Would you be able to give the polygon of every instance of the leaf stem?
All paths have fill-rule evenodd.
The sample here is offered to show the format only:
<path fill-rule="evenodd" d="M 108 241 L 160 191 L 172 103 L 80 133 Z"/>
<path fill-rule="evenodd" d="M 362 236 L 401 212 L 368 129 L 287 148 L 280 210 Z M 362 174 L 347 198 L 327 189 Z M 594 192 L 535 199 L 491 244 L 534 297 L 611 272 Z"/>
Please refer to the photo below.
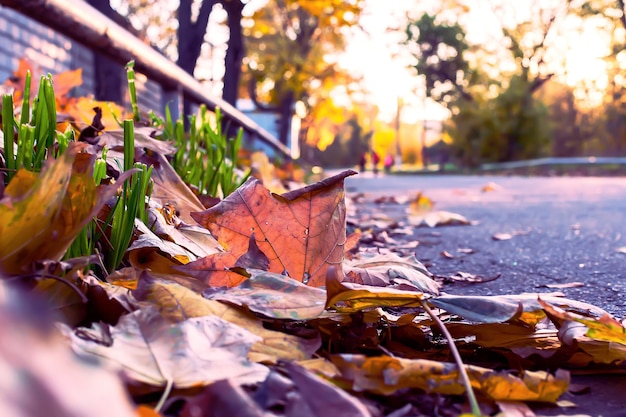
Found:
<path fill-rule="evenodd" d="M 478 417 L 482 415 L 477 400 L 461 357 L 452 337 L 448 330 L 438 316 L 430 309 L 425 300 L 420 300 L 421 305 L 433 320 L 437 323 L 447 340 L 449 344 L 451 352 L 459 369 L 459 373 L 466 390 L 466 394 L 472 411 L 472 414 Z"/>
<path fill-rule="evenodd" d="M 154 410 L 158 413 L 160 413 L 161 408 L 164 406 L 165 402 L 169 396 L 173 387 L 173 383 L 174 383 L 173 379 L 169 379 L 166 386 L 164 391 L 157 404 L 155 405 Z"/>

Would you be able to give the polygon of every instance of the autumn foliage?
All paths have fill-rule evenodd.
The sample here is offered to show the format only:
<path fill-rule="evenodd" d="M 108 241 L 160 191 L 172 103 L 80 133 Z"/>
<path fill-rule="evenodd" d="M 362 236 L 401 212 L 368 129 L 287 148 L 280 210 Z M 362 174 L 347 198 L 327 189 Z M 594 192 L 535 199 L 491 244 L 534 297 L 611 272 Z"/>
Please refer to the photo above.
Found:
<path fill-rule="evenodd" d="M 90 218 L 101 217 L 129 173 L 119 173 L 106 184 L 96 186 L 92 178 L 93 160 L 108 146 L 107 164 L 120 167 L 119 135 L 106 122 L 104 131 L 89 144 L 75 141 L 59 159 L 49 158 L 40 173 L 20 170 L 2 192 L 0 203 L 0 265 L 3 281 L 0 309 L 0 363 L 9 375 L 27 374 L 28 378 L 14 378 L 3 388 L 5 395 L 20 398 L 35 387 L 49 387 L 49 396 L 29 398 L 29 407 L 19 402 L 0 405 L 2 415 L 27 416 L 45 410 L 45 415 L 170 415 L 193 416 L 251 415 L 317 416 L 330 412 L 336 415 L 367 416 L 387 415 L 400 408 L 394 398 L 407 394 L 406 415 L 432 414 L 428 399 L 439 393 L 444 400 L 438 406 L 451 416 L 466 411 L 464 374 L 477 395 L 483 414 L 513 408 L 524 410 L 524 402 L 556 403 L 569 387 L 568 368 L 622 366 L 626 363 L 626 332 L 622 324 L 594 306 L 554 296 L 520 295 L 479 297 L 442 294 L 442 286 L 411 253 L 410 244 L 388 243 L 386 253 L 372 251 L 371 229 L 357 230 L 349 237 L 345 223 L 357 221 L 347 212 L 344 179 L 356 173 L 349 171 L 284 193 L 272 193 L 259 178 L 252 178 L 208 210 L 170 166 L 171 145 L 159 139 L 159 128 L 138 129 L 135 159 L 153 166 L 153 191 L 147 203 L 148 222 L 136 219 L 133 241 L 119 270 L 86 269 L 98 256 L 63 260 L 67 247 Z M 472 223 L 454 213 L 434 212 L 422 195 L 410 204 L 412 227 Z M 451 352 L 458 347 L 464 363 L 452 361 Z M 442 338 L 441 320 L 452 339 Z M 56 330 L 45 320 L 40 316 L 54 317 Z M 13 300 L 30 300 L 15 310 Z"/>

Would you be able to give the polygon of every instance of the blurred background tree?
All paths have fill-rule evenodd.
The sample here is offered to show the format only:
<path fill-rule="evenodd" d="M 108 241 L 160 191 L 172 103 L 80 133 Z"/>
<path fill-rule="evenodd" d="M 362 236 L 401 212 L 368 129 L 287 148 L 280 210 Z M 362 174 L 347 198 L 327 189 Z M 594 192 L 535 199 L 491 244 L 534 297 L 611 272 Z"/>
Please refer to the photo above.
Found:
<path fill-rule="evenodd" d="M 234 104 L 242 97 L 254 101 L 258 109 L 280 113 L 278 131 L 280 140 L 286 143 L 291 116 L 296 112 L 302 119 L 299 139 L 305 159 L 337 165 L 356 163 L 358 154 L 374 148 L 380 154 L 401 152 L 405 162 L 422 163 L 421 147 L 431 145 L 424 140 L 429 114 L 427 102 L 435 101 L 449 114 L 442 135 L 451 138 L 450 151 L 460 165 L 477 166 L 484 162 L 516 160 L 542 156 L 605 155 L 626 155 L 626 51 L 626 22 L 624 0 L 566 0 L 517 2 L 510 0 L 445 0 L 435 3 L 416 0 L 382 6 L 373 0 L 258 0 L 182 0 L 167 2 L 151 0 L 111 0 L 111 4 L 133 24 L 135 30 L 200 80 L 208 80 L 207 89 Z M 405 65 L 408 58 L 418 81 L 414 85 L 402 84 L 390 74 L 377 83 L 388 85 L 395 101 L 404 100 L 402 114 L 376 98 L 363 75 L 380 64 L 378 56 L 370 56 L 360 68 L 344 64 L 346 53 L 358 32 L 370 30 L 373 22 L 382 21 L 399 36 L 388 47 L 396 51 L 397 65 Z M 408 13 L 404 20 L 396 12 L 403 7 Z M 584 61 L 594 47 L 595 58 Z M 576 55 L 583 45 L 587 54 Z M 366 44 L 361 55 L 371 53 Z M 108 0 L 88 0 L 93 3 L 104 3 Z M 380 10 L 390 10 L 384 19 Z"/>
<path fill-rule="evenodd" d="M 279 140 L 286 143 L 295 104 L 299 101 L 304 104 L 306 117 L 310 119 L 303 125 L 309 130 L 313 125 L 310 120 L 321 114 L 328 114 L 328 110 L 319 110 L 320 106 L 333 107 L 331 94 L 335 88 L 342 88 L 347 95 L 351 88 L 358 87 L 357 81 L 338 66 L 338 59 L 345 46 L 345 30 L 358 23 L 362 0 L 351 1 L 335 0 L 299 1 L 295 0 L 269 0 L 245 22 L 244 33 L 248 52 L 244 60 L 244 79 L 247 83 L 249 96 L 259 109 L 277 112 L 280 116 L 278 132 Z M 306 132 L 307 143 L 311 144 L 316 141 Z"/>
<path fill-rule="evenodd" d="M 450 13 L 422 14 L 418 19 L 407 22 L 405 43 L 414 54 L 416 71 L 424 80 L 426 95 L 449 109 L 452 116 L 447 128 L 452 138 L 455 155 L 464 165 L 475 166 L 483 162 L 502 161 L 531 158 L 543 155 L 549 151 L 550 133 L 546 108 L 534 94 L 554 75 L 546 70 L 543 57 L 547 52 L 546 39 L 549 35 L 555 21 L 561 14 L 562 5 L 546 7 L 544 3 L 534 2 L 532 16 L 535 20 L 518 23 L 509 27 L 505 26 L 506 17 L 499 7 L 494 7 L 492 11 L 498 17 L 501 33 L 501 44 L 505 45 L 506 50 L 491 50 L 485 45 L 471 45 L 467 42 L 465 30 L 458 21 L 446 21 L 441 16 L 453 17 Z M 507 60 L 511 64 L 506 68 L 499 60 L 496 65 L 492 57 L 495 53 L 501 55 L 500 59 Z M 458 2 L 456 9 L 466 13 L 469 9 Z"/>

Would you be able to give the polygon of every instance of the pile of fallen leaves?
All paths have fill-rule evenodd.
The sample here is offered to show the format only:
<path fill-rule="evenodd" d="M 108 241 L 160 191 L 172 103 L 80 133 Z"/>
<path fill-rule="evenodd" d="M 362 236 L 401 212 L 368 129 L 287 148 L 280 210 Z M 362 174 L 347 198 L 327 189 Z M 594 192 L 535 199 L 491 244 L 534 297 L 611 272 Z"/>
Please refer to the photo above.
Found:
<path fill-rule="evenodd" d="M 92 416 L 317 416 L 329 413 L 340 416 L 382 416 L 457 415 L 468 411 L 460 365 L 453 360 L 454 347 L 460 351 L 464 368 L 484 414 L 533 415 L 524 402 L 557 403 L 569 386 L 568 368 L 623 366 L 626 361 L 626 332 L 623 325 L 595 306 L 551 295 L 481 296 L 446 295 L 424 266 L 411 253 L 411 243 L 394 243 L 394 234 L 403 234 L 403 229 L 465 220 L 448 213 L 423 211 L 408 224 L 382 230 L 375 223 L 348 219 L 343 180 L 356 172 L 349 171 L 288 192 L 274 193 L 260 179 L 252 178 L 219 203 L 207 209 L 170 166 L 167 158 L 174 150 L 171 144 L 155 139 L 155 131 L 136 129 L 136 159 L 153 167 L 153 190 L 148 206 L 149 222 L 136 221 L 136 236 L 126 255 L 124 268 L 98 276 L 86 268 L 95 257 L 60 260 L 78 231 L 93 217 L 102 215 L 124 176 L 95 187 L 92 178 L 93 162 L 105 144 L 110 149 L 107 163 L 123 159 L 121 134 L 106 131 L 90 143 L 72 143 L 61 159 L 48 161 L 41 173 L 19 171 L 0 196 L 0 272 L 2 276 L 0 322 L 1 415 Z"/>

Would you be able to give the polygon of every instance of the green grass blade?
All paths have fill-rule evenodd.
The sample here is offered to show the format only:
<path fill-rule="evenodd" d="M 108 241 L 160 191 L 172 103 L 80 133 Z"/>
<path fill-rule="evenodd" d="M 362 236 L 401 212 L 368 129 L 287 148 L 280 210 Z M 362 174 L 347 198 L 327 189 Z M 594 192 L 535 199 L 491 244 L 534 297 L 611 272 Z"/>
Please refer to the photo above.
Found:
<path fill-rule="evenodd" d="M 4 148 L 4 154 L 7 171 L 6 182 L 8 182 L 14 175 L 17 168 L 16 159 L 14 153 L 14 122 L 13 101 L 13 97 L 9 94 L 4 94 L 2 101 L 2 120 L 3 126 Z"/>

